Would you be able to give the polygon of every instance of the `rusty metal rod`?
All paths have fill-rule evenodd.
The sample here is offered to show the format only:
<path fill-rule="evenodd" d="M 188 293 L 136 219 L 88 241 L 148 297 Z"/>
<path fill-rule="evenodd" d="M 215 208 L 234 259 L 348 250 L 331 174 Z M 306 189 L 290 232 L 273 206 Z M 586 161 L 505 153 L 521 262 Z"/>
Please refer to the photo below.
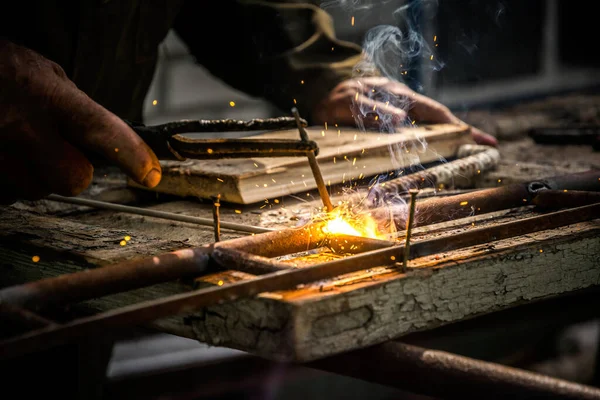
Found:
<path fill-rule="evenodd" d="M 546 190 L 579 190 L 600 191 L 600 171 L 593 170 L 585 172 L 540 180 L 527 183 L 520 183 L 507 185 L 496 188 L 485 189 L 454 196 L 439 198 L 430 198 L 416 203 L 416 211 L 415 226 L 422 226 L 444 221 L 478 215 L 515 207 L 531 205 L 536 196 Z M 384 207 L 375 209 L 370 212 L 376 220 L 380 222 L 380 230 L 385 231 L 390 230 L 389 221 L 394 219 L 397 229 L 404 229 L 408 213 L 405 205 L 394 208 Z"/>
<path fill-rule="evenodd" d="M 488 399 L 524 399 L 541 398 L 564 399 L 600 399 L 600 389 L 498 364 L 478 360 L 437 350 L 433 350 L 395 341 L 390 341 L 385 343 L 312 362 L 304 365 L 314 368 L 425 395 L 449 399 L 483 398 Z"/>
<path fill-rule="evenodd" d="M 194 139 L 178 135 L 167 139 L 171 149 L 178 153 L 180 160 L 189 158 L 194 159 L 254 158 L 297 157 L 304 157 L 310 154 L 318 153 L 318 145 L 313 141 L 292 140 L 284 139 Z"/>
<path fill-rule="evenodd" d="M 416 197 L 419 191 L 420 190 L 414 189 L 409 190 L 410 196 L 409 212 L 408 219 L 406 225 L 405 250 L 403 256 L 403 261 L 402 265 L 405 272 L 408 265 L 408 257 L 410 253 L 410 243 L 413 225 L 414 225 L 414 221 L 416 202 Z"/>
<path fill-rule="evenodd" d="M 194 132 L 199 133 L 208 132 L 206 133 L 219 132 L 234 132 L 264 130 L 291 129 L 296 127 L 297 123 L 296 118 L 286 116 L 272 118 L 244 120 L 225 119 L 217 120 L 182 120 L 154 126 L 147 126 L 146 128 L 159 131 L 165 135 L 170 135 Z M 306 120 L 301 120 L 302 126 L 307 126 Z"/>
<path fill-rule="evenodd" d="M 532 204 L 544 209 L 554 209 L 578 207 L 589 204 L 600 202 L 600 192 L 578 191 L 543 190 L 538 193 L 532 201 Z"/>
<path fill-rule="evenodd" d="M 54 324 L 54 322 L 43 317 L 27 309 L 22 308 L 14 304 L 0 303 L 0 317 L 3 326 L 6 330 L 7 326 L 18 329 L 27 330 L 35 329 L 48 326 Z"/>
<path fill-rule="evenodd" d="M 105 202 L 94 200 L 71 197 L 65 197 L 53 194 L 46 197 L 49 200 L 78 205 L 138 215 L 146 216 L 175 221 L 190 223 L 205 226 L 213 227 L 214 223 L 212 219 L 207 218 L 195 217 L 160 211 Z M 252 233 L 263 233 L 273 231 L 273 229 L 235 223 L 229 222 L 221 222 L 221 228 L 228 229 L 236 231 Z"/>
<path fill-rule="evenodd" d="M 315 249 L 324 245 L 327 236 L 323 230 L 325 222 L 317 222 L 303 227 L 269 232 L 259 235 L 242 237 L 218 243 L 214 245 L 215 249 L 220 248 L 228 248 L 241 251 L 252 254 L 259 254 L 264 257 L 271 258 Z"/>
<path fill-rule="evenodd" d="M 221 225 L 220 218 L 220 194 L 213 198 L 213 220 L 214 232 L 215 242 L 219 242 L 220 240 L 221 233 L 220 229 Z"/>
<path fill-rule="evenodd" d="M 331 202 L 330 197 L 317 160 L 316 158 L 317 152 L 313 151 L 307 153 L 308 161 L 317 186 L 318 191 L 327 212 L 331 212 L 334 208 Z M 302 125 L 298 110 L 294 106 L 292 112 L 296 120 L 302 142 L 310 143 L 308 134 Z"/>
<path fill-rule="evenodd" d="M 0 290 L 0 304 L 7 304 L 32 310 L 54 306 L 60 306 L 130 290 L 179 279 L 192 278 L 203 274 L 207 269 L 209 258 L 210 249 L 206 247 L 179 250 L 149 258 L 143 258 L 116 264 L 40 280 L 10 287 Z"/>
<path fill-rule="evenodd" d="M 299 285 L 326 279 L 376 266 L 389 265 L 391 260 L 401 259 L 404 250 L 404 246 L 396 246 L 302 268 L 279 271 L 267 274 L 250 281 L 242 281 L 222 286 L 206 288 L 131 305 L 72 321 L 63 325 L 44 328 L 29 332 L 23 335 L 0 342 L 0 359 L 7 359 L 28 353 L 63 344 L 74 338 L 94 333 L 103 329 L 147 323 L 156 319 L 192 312 L 203 307 L 252 296 L 265 292 L 292 289 Z M 454 235 L 451 240 L 440 238 L 415 243 L 410 247 L 410 259 L 508 238 L 559 227 L 598 218 L 600 214 L 600 204 L 594 204 L 485 228 L 471 230 Z M 219 259 L 213 251 L 212 259 L 218 263 Z"/>

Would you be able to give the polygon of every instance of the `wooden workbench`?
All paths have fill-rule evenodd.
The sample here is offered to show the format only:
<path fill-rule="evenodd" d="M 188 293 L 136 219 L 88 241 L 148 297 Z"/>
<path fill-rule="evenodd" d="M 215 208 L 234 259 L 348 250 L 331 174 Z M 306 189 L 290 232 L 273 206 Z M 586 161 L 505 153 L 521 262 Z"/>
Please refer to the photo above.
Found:
<path fill-rule="evenodd" d="M 173 317 L 155 322 L 152 326 L 163 331 L 217 345 L 241 349 L 272 359 L 306 361 L 378 343 L 416 331 L 420 331 L 550 297 L 600 285 L 600 220 L 571 226 L 415 260 L 409 273 L 403 274 L 393 267 L 380 267 L 297 288 L 292 291 L 265 293 L 253 298 L 207 308 L 191 315 Z M 41 201 L 16 204 L 3 210 L 0 220 L 0 287 L 108 264 L 137 257 L 146 257 L 177 249 L 210 243 L 213 238 L 213 228 Z M 480 177 L 475 186 L 489 187 L 600 167 L 600 154 L 581 146 L 538 146 L 523 137 L 500 143 L 502 161 L 497 170 Z M 193 199 L 181 199 L 128 188 L 124 177 L 109 169 L 97 177 L 85 195 L 96 199 L 131 203 L 154 209 L 211 218 L 212 204 Z M 247 206 L 222 206 L 222 220 L 275 227 L 294 226 L 318 204 L 312 194 L 307 202 L 287 197 Z M 106 310 L 192 289 L 190 282 L 172 282 L 85 302 L 85 310 Z M 520 208 L 441 224 L 415 231 L 415 241 L 530 216 L 529 208 Z M 253 275 L 237 272 L 224 272 L 203 279 L 200 285 L 251 279 Z M 223 231 L 222 240 L 238 237 L 239 233 Z M 121 245 L 127 235 L 132 239 Z"/>

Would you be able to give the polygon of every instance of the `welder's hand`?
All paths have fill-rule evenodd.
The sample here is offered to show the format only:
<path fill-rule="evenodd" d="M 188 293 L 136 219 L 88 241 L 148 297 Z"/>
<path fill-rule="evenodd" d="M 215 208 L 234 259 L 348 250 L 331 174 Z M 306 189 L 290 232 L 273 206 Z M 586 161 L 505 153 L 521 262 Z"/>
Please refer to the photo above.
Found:
<path fill-rule="evenodd" d="M 0 39 L 0 188 L 0 202 L 6 204 L 21 199 L 38 199 L 50 193 L 69 196 L 78 194 L 91 183 L 94 168 L 84 154 L 93 152 L 113 161 L 134 180 L 149 187 L 157 186 L 161 176 L 161 169 L 157 158 L 142 140 L 119 118 L 92 100 L 68 79 L 61 67 L 33 51 Z"/>
<path fill-rule="evenodd" d="M 355 115 L 368 128 L 375 128 L 386 124 L 390 127 L 397 127 L 413 120 L 419 122 L 465 124 L 461 120 L 451 113 L 447 107 L 428 97 L 418 94 L 402 83 L 382 77 L 366 77 L 343 81 L 334 88 L 324 100 L 317 105 L 312 115 L 315 123 L 337 123 L 341 125 L 352 125 L 356 124 Z M 486 145 L 497 146 L 497 140 L 492 136 L 472 127 L 471 129 L 473 138 L 477 143 Z"/>

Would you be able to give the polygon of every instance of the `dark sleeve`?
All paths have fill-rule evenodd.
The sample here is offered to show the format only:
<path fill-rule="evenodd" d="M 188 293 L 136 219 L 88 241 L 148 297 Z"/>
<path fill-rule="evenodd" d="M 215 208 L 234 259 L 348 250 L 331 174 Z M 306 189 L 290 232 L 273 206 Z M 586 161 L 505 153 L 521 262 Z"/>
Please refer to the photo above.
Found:
<path fill-rule="evenodd" d="M 354 44 L 336 39 L 330 16 L 316 5 L 304 2 L 284 1 L 266 1 L 221 0 L 212 2 L 188 1 L 183 7 L 173 28 L 187 45 L 195 58 L 214 75 L 230 85 L 253 96 L 265 98 L 284 111 L 296 105 L 302 116 L 310 119 L 309 111 L 338 83 L 350 77 L 354 66 L 360 58 L 361 48 Z"/>

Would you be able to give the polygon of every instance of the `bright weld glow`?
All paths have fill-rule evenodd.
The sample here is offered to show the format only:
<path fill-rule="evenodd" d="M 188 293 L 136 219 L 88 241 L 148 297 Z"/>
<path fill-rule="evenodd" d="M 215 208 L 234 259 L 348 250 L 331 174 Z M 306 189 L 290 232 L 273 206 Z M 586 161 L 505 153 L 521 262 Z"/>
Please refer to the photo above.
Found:
<path fill-rule="evenodd" d="M 157 100 L 153 100 L 152 103 L 153 106 L 155 106 L 159 103 L 158 102 Z"/>
<path fill-rule="evenodd" d="M 236 103 L 234 101 L 230 101 L 229 103 L 230 107 L 235 107 Z"/>
<path fill-rule="evenodd" d="M 331 219 L 327 221 L 327 222 L 323 228 L 323 233 L 335 235 L 348 235 L 378 239 L 384 239 L 384 236 L 379 234 L 376 221 L 368 215 L 360 216 L 355 216 L 347 212 L 337 209 L 330 214 Z"/>
<path fill-rule="evenodd" d="M 128 243 L 124 240 L 122 240 L 121 242 L 120 240 L 120 245 L 123 246 L 124 246 Z"/>
<path fill-rule="evenodd" d="M 40 257 L 36 255 L 32 257 L 32 261 L 35 263 L 39 262 L 40 261 Z"/>
<path fill-rule="evenodd" d="M 218 286 L 221 286 L 225 283 L 224 282 L 223 280 L 219 280 L 217 283 Z"/>
<path fill-rule="evenodd" d="M 351 25 L 354 26 L 355 22 L 355 18 L 356 17 L 352 16 L 351 21 Z"/>
<path fill-rule="evenodd" d="M 130 241 L 131 239 L 132 238 L 128 235 L 124 237 L 125 242 L 126 241 Z"/>

